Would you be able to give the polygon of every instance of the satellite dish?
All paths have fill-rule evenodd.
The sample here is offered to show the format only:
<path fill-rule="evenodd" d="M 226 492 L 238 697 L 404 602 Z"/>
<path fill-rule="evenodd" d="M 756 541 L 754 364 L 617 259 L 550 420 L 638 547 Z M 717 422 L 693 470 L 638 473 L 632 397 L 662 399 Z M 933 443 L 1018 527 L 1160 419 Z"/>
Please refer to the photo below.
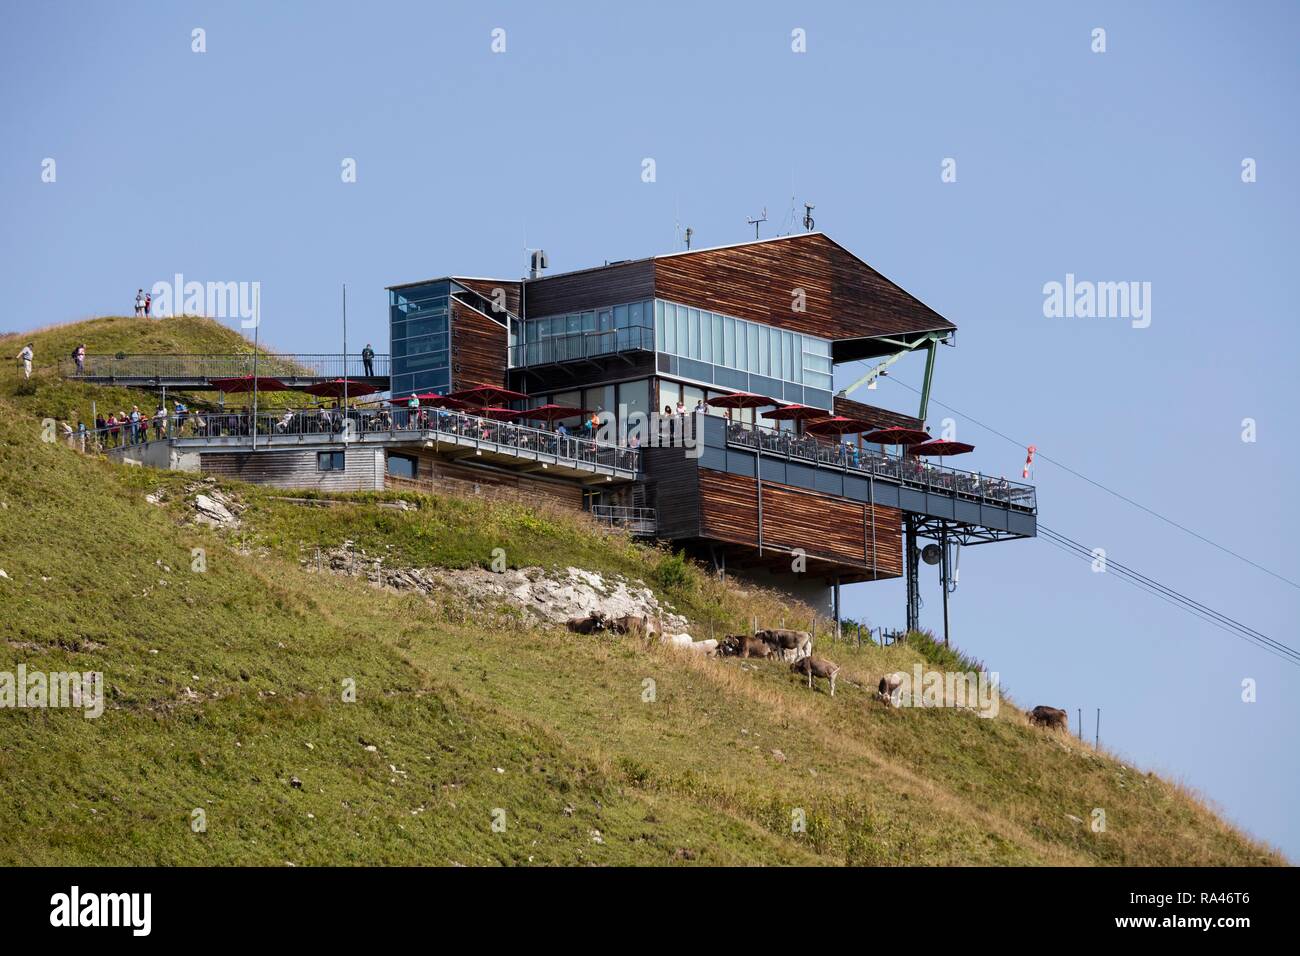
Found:
<path fill-rule="evenodd" d="M 929 565 L 936 565 L 940 563 L 942 554 L 940 546 L 936 544 L 927 544 L 921 551 L 921 557 L 924 562 Z"/>

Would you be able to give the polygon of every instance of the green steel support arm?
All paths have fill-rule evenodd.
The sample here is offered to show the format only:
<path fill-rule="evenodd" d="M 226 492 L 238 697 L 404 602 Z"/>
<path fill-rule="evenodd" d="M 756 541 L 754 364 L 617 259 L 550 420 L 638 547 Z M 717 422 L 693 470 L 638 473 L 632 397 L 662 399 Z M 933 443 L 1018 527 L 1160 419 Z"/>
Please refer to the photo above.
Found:
<path fill-rule="evenodd" d="M 926 420 L 936 355 L 936 341 L 932 339 L 928 342 L 925 372 L 918 416 L 924 425 Z"/>

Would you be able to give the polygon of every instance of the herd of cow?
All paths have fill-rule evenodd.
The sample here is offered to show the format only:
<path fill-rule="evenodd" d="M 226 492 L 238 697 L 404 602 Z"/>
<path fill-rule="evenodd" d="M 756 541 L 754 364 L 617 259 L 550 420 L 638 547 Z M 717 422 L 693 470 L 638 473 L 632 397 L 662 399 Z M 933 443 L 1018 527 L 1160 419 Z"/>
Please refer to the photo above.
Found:
<path fill-rule="evenodd" d="M 806 676 L 809 689 L 813 687 L 814 677 L 828 680 L 830 696 L 834 696 L 839 664 L 812 655 L 812 637 L 809 632 L 782 628 L 761 629 L 750 635 L 728 635 L 721 640 L 695 641 L 687 634 L 663 636 L 653 618 L 643 615 L 627 615 L 615 618 L 599 612 L 593 612 L 585 616 L 568 619 L 567 628 L 575 633 L 588 634 L 603 632 L 647 638 L 658 637 L 665 642 L 719 656 L 791 661 L 791 671 Z M 1028 715 L 1030 725 L 1069 730 L 1068 713 L 1061 709 L 1039 704 Z M 896 672 L 881 677 L 875 697 L 889 706 L 901 706 L 901 688 L 908 675 Z"/>

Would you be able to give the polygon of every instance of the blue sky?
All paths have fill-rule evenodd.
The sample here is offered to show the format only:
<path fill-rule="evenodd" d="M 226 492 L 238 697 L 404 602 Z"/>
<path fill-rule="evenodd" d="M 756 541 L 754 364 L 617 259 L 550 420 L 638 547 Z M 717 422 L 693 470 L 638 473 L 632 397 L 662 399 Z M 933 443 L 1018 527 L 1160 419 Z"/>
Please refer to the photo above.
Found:
<path fill-rule="evenodd" d="M 10 5 L 0 43 L 1 326 L 12 330 L 128 310 L 136 288 L 172 277 L 262 283 L 263 339 L 284 350 L 337 351 L 340 283 L 349 284 L 350 341 L 387 349 L 384 285 L 449 273 L 519 276 L 526 245 L 546 247 L 553 271 L 674 250 L 677 223 L 694 228 L 696 247 L 750 239 L 745 219 L 767 207 L 766 237 L 788 230 L 791 196 L 816 203 L 816 225 L 959 325 L 958 347 L 939 353 L 934 397 L 1296 581 L 1294 486 L 1298 468 L 1295 285 L 1298 17 L 1294 4 L 791 3 L 23 4 Z M 1088 731 L 1100 706 L 1104 744 L 1203 793 L 1236 822 L 1300 860 L 1300 820 L 1293 811 L 1300 774 L 1300 671 L 1036 540 L 966 549 L 952 611 L 955 641 L 999 672 L 1019 703 L 1083 708 Z M 1043 523 L 1294 646 L 1299 592 L 1043 462 L 1036 469 Z M 1043 285 L 1070 274 L 1087 280 L 1151 282 L 1151 325 L 1139 330 L 1123 319 L 1044 318 Z M 955 415 L 958 437 L 978 445 L 962 465 L 1017 476 L 1024 452 Z M 902 623 L 903 585 L 893 582 L 848 589 L 847 611 L 885 625 Z M 915 394 L 889 380 L 859 399 L 913 410 Z M 931 572 L 924 581 L 923 625 L 939 626 L 940 593 Z M 899 364 L 897 380 L 919 385 L 920 359 Z M 1258 702 L 1241 702 L 1242 679 L 1258 681 Z M 956 159 L 957 182 L 940 182 L 941 161 Z M 357 183 L 341 182 L 343 159 L 357 160 Z M 1256 419 L 1258 441 L 1241 441 L 1242 419 Z M 191 52 L 192 29 L 205 29 L 207 53 Z M 793 29 L 807 31 L 807 53 L 791 52 Z M 491 53 L 491 30 L 506 30 L 506 52 Z M 1258 182 L 1241 182 L 1245 157 L 1256 159 Z M 57 182 L 41 182 L 43 159 L 56 160 Z M 1095 27 L 1106 29 L 1106 53 L 1091 52 Z M 640 179 L 645 157 L 656 160 L 657 182 Z M 933 428 L 951 413 L 932 407 Z"/>

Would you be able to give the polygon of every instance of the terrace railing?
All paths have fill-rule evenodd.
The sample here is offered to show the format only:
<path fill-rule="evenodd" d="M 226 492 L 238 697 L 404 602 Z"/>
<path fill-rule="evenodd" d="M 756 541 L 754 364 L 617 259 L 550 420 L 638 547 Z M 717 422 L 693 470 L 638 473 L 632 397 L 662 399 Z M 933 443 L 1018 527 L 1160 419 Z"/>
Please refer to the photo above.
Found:
<path fill-rule="evenodd" d="M 759 449 L 764 453 L 896 481 L 905 486 L 1005 506 L 1036 513 L 1036 492 L 1033 486 L 939 465 L 919 457 L 884 455 L 865 449 L 860 453 L 855 445 L 829 441 L 807 434 L 797 436 L 792 432 L 730 421 L 727 425 L 727 439 L 730 444 Z"/>
<path fill-rule="evenodd" d="M 625 529 L 633 534 L 642 535 L 654 535 L 657 527 L 656 510 L 652 508 L 603 505 L 591 505 L 590 515 L 596 520 L 611 526 Z"/>
<path fill-rule="evenodd" d="M 634 472 L 641 470 L 640 450 L 459 412 L 435 409 L 335 409 L 283 409 L 258 413 L 193 411 L 160 418 L 143 418 L 136 426 L 129 422 L 89 431 L 87 447 L 105 450 L 163 440 L 210 440 L 251 437 L 254 432 L 273 446 L 277 440 L 310 435 L 340 441 L 388 435 L 396 438 L 398 432 L 419 432 L 421 440 L 444 438 L 460 443 L 532 458 L 542 456 L 577 465 L 594 465 Z"/>
<path fill-rule="evenodd" d="M 655 347 L 654 328 L 649 326 L 633 326 L 625 328 L 600 331 L 579 332 L 565 335 L 552 336 L 510 348 L 510 366 L 515 367 L 541 365 L 594 358 L 629 351 L 653 351 Z"/>
<path fill-rule="evenodd" d="M 250 354 L 86 354 L 81 370 L 70 356 L 59 360 L 59 373 L 66 378 L 144 379 L 165 382 L 172 380 L 193 380 L 244 376 L 253 374 L 254 355 Z M 299 378 L 360 378 L 389 375 L 390 363 L 388 354 L 376 354 L 372 362 L 373 373 L 368 373 L 360 353 L 350 353 L 345 360 L 342 354 L 263 354 L 257 356 L 257 374 L 261 376 Z"/>

